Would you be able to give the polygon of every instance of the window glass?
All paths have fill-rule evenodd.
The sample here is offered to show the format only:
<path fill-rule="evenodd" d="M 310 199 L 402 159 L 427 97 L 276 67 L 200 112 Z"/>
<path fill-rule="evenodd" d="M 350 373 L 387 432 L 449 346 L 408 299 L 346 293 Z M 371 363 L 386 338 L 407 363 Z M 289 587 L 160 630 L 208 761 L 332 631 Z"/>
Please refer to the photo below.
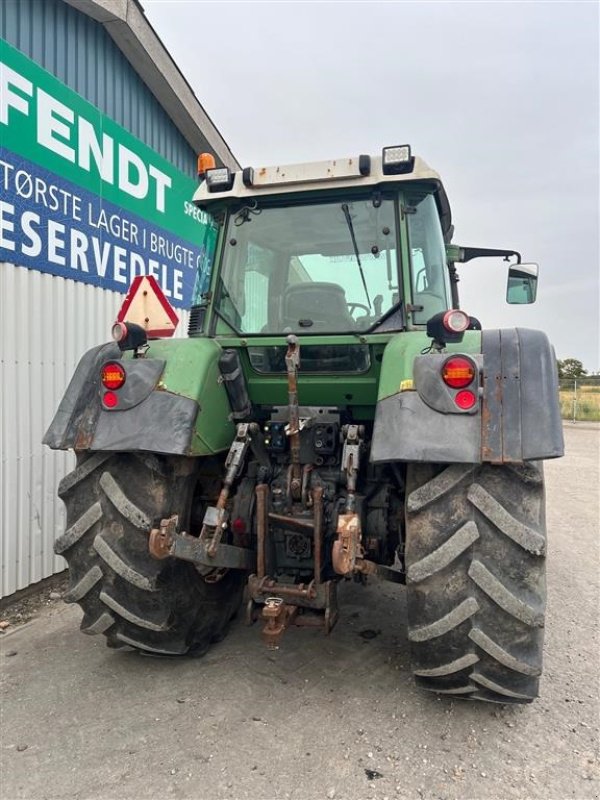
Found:
<path fill-rule="evenodd" d="M 341 202 L 281 207 L 242 207 L 230 216 L 227 232 L 216 306 L 220 314 L 243 334 L 342 332 L 367 330 L 399 301 L 398 266 L 396 247 L 395 207 L 393 199 L 380 197 Z"/>
<path fill-rule="evenodd" d="M 407 215 L 410 243 L 413 304 L 422 307 L 422 311 L 415 311 L 413 317 L 416 324 L 424 324 L 435 314 L 451 307 L 449 278 L 446 260 L 446 250 L 435 200 L 431 194 L 409 194 L 407 198 L 408 205 L 414 207 L 414 213 Z"/>
<path fill-rule="evenodd" d="M 218 226 L 211 216 L 204 212 L 199 212 L 201 221 L 204 226 L 203 237 L 199 244 L 199 252 L 197 261 L 198 267 L 192 297 L 191 305 L 199 305 L 206 300 L 202 297 L 209 291 L 216 247 L 216 243 L 218 234 Z"/>

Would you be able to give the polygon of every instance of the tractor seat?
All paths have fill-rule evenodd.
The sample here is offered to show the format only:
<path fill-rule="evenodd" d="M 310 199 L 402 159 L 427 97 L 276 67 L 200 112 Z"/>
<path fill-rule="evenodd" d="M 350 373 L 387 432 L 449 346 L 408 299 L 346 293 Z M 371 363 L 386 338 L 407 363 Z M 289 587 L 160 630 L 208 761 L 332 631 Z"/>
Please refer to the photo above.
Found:
<path fill-rule="evenodd" d="M 287 286 L 283 296 L 282 307 L 283 325 L 295 331 L 313 332 L 318 331 L 340 331 L 351 330 L 355 327 L 353 319 L 348 310 L 344 288 L 338 284 L 327 282 L 308 282 Z M 312 325 L 301 325 L 300 321 L 312 321 Z"/>

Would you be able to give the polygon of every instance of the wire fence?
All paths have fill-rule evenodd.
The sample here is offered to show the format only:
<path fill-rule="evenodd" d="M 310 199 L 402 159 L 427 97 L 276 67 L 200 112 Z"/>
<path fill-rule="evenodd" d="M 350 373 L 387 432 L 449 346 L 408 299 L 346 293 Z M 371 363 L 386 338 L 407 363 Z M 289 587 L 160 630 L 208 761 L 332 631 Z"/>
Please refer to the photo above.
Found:
<path fill-rule="evenodd" d="M 562 418 L 573 421 L 600 421 L 600 375 L 573 379 L 559 379 L 559 394 Z"/>

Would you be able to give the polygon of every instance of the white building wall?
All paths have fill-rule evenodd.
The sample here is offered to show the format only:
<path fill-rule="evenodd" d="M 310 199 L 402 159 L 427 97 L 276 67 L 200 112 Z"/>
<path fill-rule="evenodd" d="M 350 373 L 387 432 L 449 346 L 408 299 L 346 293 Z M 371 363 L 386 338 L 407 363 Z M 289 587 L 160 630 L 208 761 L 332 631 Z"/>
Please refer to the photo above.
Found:
<path fill-rule="evenodd" d="M 73 453 L 52 451 L 40 443 L 82 354 L 90 348 L 110 339 L 110 328 L 124 299 L 121 294 L 6 263 L 0 263 L 0 598 L 65 569 L 65 561 L 53 553 L 54 540 L 64 531 L 63 505 L 57 496 L 58 483 L 74 464 Z M 180 321 L 176 335 L 186 336 L 189 313 L 178 311 Z"/>

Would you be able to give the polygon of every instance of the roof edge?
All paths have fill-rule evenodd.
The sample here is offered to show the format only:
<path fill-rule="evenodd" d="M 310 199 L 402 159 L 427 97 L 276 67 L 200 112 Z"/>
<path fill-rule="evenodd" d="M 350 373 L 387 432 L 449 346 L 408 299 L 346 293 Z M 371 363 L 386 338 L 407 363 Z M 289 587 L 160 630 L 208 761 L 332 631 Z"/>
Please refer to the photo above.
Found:
<path fill-rule="evenodd" d="M 209 147 L 219 162 L 233 169 L 239 169 L 240 165 L 223 137 L 199 101 L 190 85 L 145 15 L 142 7 L 137 0 L 63 0 L 67 4 L 103 25 L 129 62 L 162 106 L 194 151 L 198 153 Z"/>

